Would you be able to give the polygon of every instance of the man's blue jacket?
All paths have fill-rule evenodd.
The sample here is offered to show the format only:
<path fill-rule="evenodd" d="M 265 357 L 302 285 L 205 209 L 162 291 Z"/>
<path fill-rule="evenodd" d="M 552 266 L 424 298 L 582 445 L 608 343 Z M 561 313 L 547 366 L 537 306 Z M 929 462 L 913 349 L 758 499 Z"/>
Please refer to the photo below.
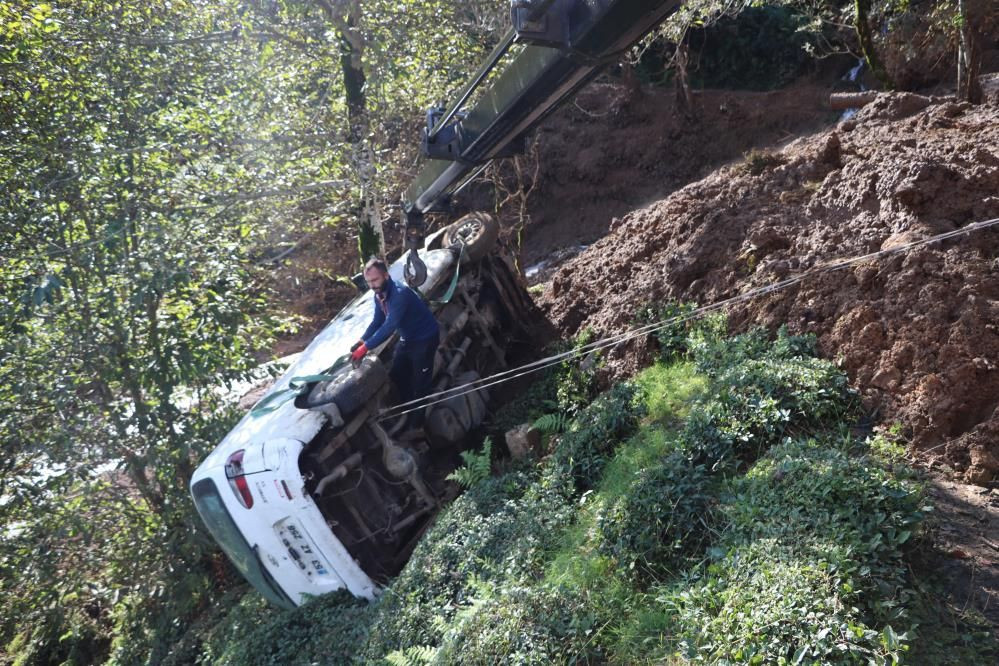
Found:
<path fill-rule="evenodd" d="M 417 293 L 407 286 L 396 284 L 391 278 L 387 278 L 383 289 L 384 299 L 378 293 L 374 293 L 374 318 L 362 336 L 362 340 L 370 350 L 387 340 L 398 328 L 402 341 L 418 342 L 439 336 L 439 326 L 433 314 Z"/>

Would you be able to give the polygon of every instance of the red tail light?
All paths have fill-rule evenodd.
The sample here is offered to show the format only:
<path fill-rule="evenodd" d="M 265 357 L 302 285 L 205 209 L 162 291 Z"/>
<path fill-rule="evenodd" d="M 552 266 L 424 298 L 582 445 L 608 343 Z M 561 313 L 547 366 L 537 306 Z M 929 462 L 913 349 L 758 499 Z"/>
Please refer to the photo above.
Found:
<path fill-rule="evenodd" d="M 253 499 L 247 482 L 243 473 L 243 467 L 242 463 L 244 450 L 239 450 L 231 455 L 227 460 L 225 467 L 226 476 L 230 486 L 240 503 L 247 509 L 252 508 L 253 504 Z"/>

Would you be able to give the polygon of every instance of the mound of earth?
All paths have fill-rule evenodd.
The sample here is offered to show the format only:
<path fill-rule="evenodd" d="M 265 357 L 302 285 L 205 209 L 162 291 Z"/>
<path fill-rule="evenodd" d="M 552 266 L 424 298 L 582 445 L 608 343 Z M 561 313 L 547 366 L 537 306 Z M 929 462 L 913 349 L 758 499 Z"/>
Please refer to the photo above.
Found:
<path fill-rule="evenodd" d="M 651 302 L 678 301 L 710 304 L 839 260 L 899 246 L 999 216 L 999 95 L 978 106 L 904 93 L 884 93 L 849 120 L 770 152 L 757 152 L 610 224 L 610 232 L 555 272 L 540 301 L 560 332 L 568 336 L 588 327 L 603 335 L 630 328 L 637 308 Z M 982 485 L 997 478 L 999 462 L 999 230 L 996 226 L 834 272 L 822 272 L 793 286 L 730 307 L 730 321 L 738 331 L 756 325 L 816 334 L 822 355 L 837 359 L 882 421 L 903 423 L 914 447 L 945 460 L 968 480 Z M 647 343 L 618 347 L 607 366 L 615 376 L 627 375 L 649 359 Z M 657 150 L 660 162 L 672 160 L 668 144 Z"/>
<path fill-rule="evenodd" d="M 750 150 L 815 131 L 834 122 L 837 116 L 828 110 L 829 84 L 817 78 L 806 78 L 784 89 L 765 92 L 714 90 L 691 90 L 692 108 L 684 109 L 673 90 L 660 88 L 632 88 L 608 80 L 590 85 L 537 129 L 538 153 L 519 158 L 521 175 L 519 182 L 509 164 L 502 165 L 505 192 L 520 187 L 532 188 L 526 212 L 528 220 L 523 229 L 521 257 L 526 267 L 551 258 L 553 253 L 573 253 L 579 246 L 591 243 L 606 235 L 612 220 L 707 175 Z M 492 209 L 496 193 L 490 185 L 469 201 L 473 208 Z M 501 207 L 500 216 L 509 227 L 518 224 L 517 217 Z M 567 211 L 571 211 L 571 234 L 567 235 L 565 225 Z"/>

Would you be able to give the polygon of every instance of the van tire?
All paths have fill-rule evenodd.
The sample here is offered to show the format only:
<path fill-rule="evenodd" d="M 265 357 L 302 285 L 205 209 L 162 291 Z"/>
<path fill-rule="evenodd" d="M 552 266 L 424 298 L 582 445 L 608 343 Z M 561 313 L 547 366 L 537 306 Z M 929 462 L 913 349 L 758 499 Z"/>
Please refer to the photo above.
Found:
<path fill-rule="evenodd" d="M 296 401 L 296 406 L 308 409 L 331 403 L 335 403 L 341 414 L 346 416 L 360 409 L 389 379 L 388 372 L 379 359 L 373 355 L 364 358 L 357 369 L 348 364 L 335 371 L 333 379 L 317 383 L 305 396 L 304 400 Z"/>
<path fill-rule="evenodd" d="M 447 247 L 464 244 L 463 262 L 477 262 L 487 255 L 491 251 L 499 236 L 499 223 L 490 215 L 483 212 L 474 212 L 464 216 L 446 228 L 442 240 L 442 246 Z"/>

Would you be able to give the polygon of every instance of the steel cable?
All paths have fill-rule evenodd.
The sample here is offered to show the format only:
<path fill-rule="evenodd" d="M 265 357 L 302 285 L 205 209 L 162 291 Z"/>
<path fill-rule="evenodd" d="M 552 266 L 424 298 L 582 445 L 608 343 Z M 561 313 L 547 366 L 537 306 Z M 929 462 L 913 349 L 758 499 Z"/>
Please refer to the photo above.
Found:
<path fill-rule="evenodd" d="M 787 288 L 815 276 L 843 269 L 861 263 L 889 256 L 903 254 L 913 249 L 998 225 L 999 217 L 988 220 L 970 224 L 955 230 L 917 241 L 808 269 L 798 275 L 707 305 L 699 307 L 687 313 L 648 324 L 592 342 L 572 350 L 549 356 L 533 362 L 394 406 L 383 410 L 376 420 L 393 418 L 449 400 L 471 392 L 477 391 L 545 369 L 569 359 L 583 356 L 671 326 L 699 318 L 732 305 Z"/>

